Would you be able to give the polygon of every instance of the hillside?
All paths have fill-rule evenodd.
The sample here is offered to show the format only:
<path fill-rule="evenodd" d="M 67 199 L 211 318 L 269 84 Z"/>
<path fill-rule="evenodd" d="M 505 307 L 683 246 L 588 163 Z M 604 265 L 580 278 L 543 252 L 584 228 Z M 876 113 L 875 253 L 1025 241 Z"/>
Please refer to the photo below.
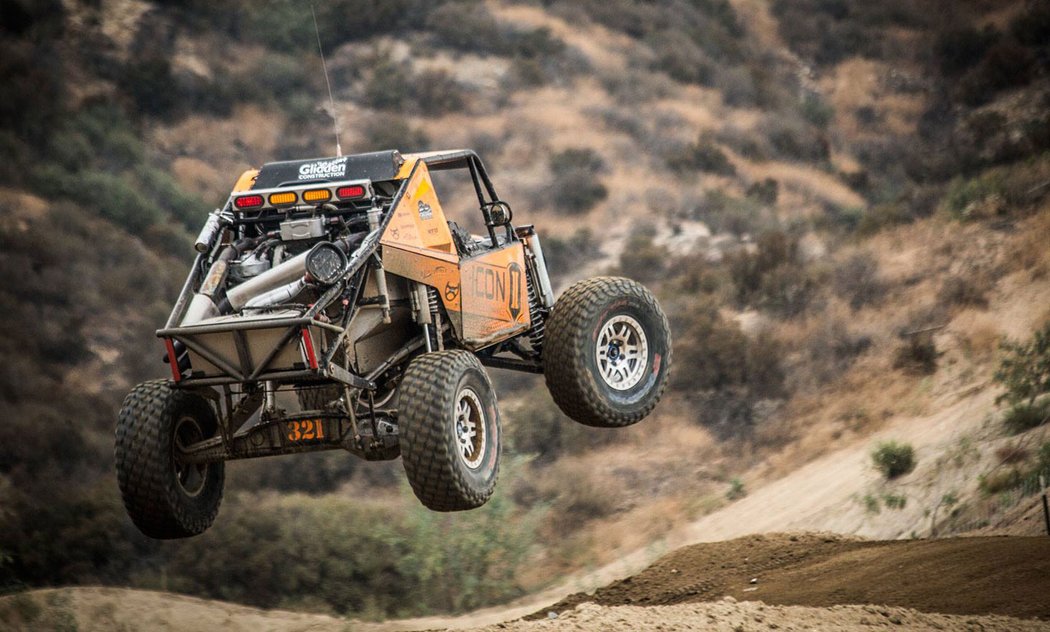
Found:
<path fill-rule="evenodd" d="M 315 7 L 336 103 L 329 108 L 309 7 L 289 0 L 263 2 L 10 0 L 0 3 L 0 65 L 10 93 L 0 108 L 0 417 L 0 588 L 6 592 L 67 585 L 117 586 L 371 619 L 463 612 L 570 584 L 586 590 L 637 572 L 672 547 L 766 531 L 819 530 L 883 539 L 948 535 L 979 529 L 1035 534 L 1033 481 L 1050 467 L 1045 401 L 999 403 L 1002 341 L 1026 342 L 1050 320 L 1050 13 L 1046 2 L 879 3 L 815 0 L 656 2 L 333 0 Z M 538 225 L 559 291 L 578 278 L 611 271 L 651 286 L 670 316 L 676 347 L 671 389 L 651 419 L 627 430 L 597 431 L 574 424 L 559 413 L 538 378 L 494 371 L 508 445 L 500 490 L 486 509 L 440 516 L 421 509 L 404 484 L 400 463 L 368 464 L 341 453 L 231 464 L 226 499 L 214 529 L 192 541 L 160 543 L 140 536 L 123 513 L 113 476 L 112 439 L 115 412 L 130 385 L 165 373 L 154 336 L 182 282 L 196 229 L 242 170 L 266 161 L 334 154 L 333 122 L 345 151 L 474 147 L 519 221 Z M 889 440 L 914 448 L 915 469 L 888 480 L 872 466 L 871 450 Z"/>

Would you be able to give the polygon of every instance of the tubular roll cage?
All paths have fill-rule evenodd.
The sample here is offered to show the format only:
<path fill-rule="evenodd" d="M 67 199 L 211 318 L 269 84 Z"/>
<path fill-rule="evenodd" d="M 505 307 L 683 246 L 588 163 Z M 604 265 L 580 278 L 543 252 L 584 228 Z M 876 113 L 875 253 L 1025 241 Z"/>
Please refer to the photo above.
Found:
<path fill-rule="evenodd" d="M 493 223 L 493 207 L 506 204 L 500 200 L 479 156 L 472 150 L 453 151 L 408 155 L 417 161 L 386 207 L 378 227 L 371 230 L 351 257 L 340 281 L 330 287 L 301 316 L 232 322 L 204 323 L 184 327 L 178 326 L 205 274 L 208 261 L 214 258 L 223 244 L 220 236 L 225 230 L 216 231 L 204 252 L 199 252 L 164 328 L 156 331 L 156 335 L 164 340 L 175 384 L 184 388 L 247 384 L 252 391 L 259 382 L 313 381 L 334 380 L 350 388 L 375 391 L 374 379 L 427 344 L 423 334 L 416 337 L 366 376 L 356 374 L 332 362 L 348 331 L 349 322 L 363 305 L 360 300 L 368 264 L 381 267 L 380 240 L 406 190 L 408 182 L 420 162 L 435 171 L 468 168 L 491 243 L 495 247 L 498 242 L 496 229 L 502 225 L 507 231 L 506 241 L 517 240 L 508 215 L 505 222 Z M 178 364 L 175 343 L 183 345 L 211 363 L 223 373 L 219 376 L 203 377 L 183 376 Z M 285 328 L 277 343 L 260 359 L 252 359 L 244 332 L 252 329 Z M 231 333 L 236 347 L 239 366 L 232 364 L 196 336 L 212 333 Z M 292 370 L 271 370 L 270 365 L 280 352 L 298 337 L 306 361 Z M 340 296 L 350 300 L 341 325 L 319 320 L 318 316 Z M 218 213 L 224 229 L 237 227 L 251 222 L 239 221 L 233 210 L 232 194 L 222 211 Z M 312 327 L 335 334 L 318 355 L 311 331 Z M 535 372 L 535 367 L 515 361 L 488 357 L 486 363 Z M 320 184 L 333 187 L 349 182 L 361 183 L 360 176 Z M 379 153 L 390 155 L 396 168 L 406 161 L 397 151 Z"/>

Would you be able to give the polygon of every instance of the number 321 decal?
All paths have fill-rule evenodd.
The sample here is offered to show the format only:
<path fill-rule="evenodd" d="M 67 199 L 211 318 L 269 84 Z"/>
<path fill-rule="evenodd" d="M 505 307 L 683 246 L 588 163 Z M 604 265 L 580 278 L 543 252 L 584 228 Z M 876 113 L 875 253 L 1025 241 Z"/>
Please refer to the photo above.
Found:
<path fill-rule="evenodd" d="M 309 419 L 285 422 L 287 432 L 286 436 L 289 441 L 296 442 L 315 440 L 321 440 L 325 438 L 322 420 L 318 419 Z"/>

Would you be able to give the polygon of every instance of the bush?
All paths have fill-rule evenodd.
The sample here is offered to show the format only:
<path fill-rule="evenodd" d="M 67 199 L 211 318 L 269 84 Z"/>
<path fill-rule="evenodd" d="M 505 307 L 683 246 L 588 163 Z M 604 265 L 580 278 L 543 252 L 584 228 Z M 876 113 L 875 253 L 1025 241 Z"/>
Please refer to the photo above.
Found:
<path fill-rule="evenodd" d="M 800 315 L 806 311 L 816 292 L 816 283 L 804 267 L 798 264 L 777 266 L 763 276 L 758 293 L 758 306 L 782 318 L 792 318 Z"/>
<path fill-rule="evenodd" d="M 562 279 L 573 280 L 573 276 L 568 276 L 578 271 L 583 264 L 587 263 L 600 256 L 599 242 L 593 236 L 589 228 L 584 227 L 578 229 L 571 235 L 565 238 L 560 238 L 556 234 L 548 233 L 541 235 L 543 252 L 552 281 L 556 282 Z"/>
<path fill-rule="evenodd" d="M 970 25 L 960 28 L 954 28 L 943 31 L 938 35 L 934 44 L 935 55 L 942 72 L 947 75 L 959 75 L 976 65 L 999 36 L 992 27 L 979 30 Z"/>
<path fill-rule="evenodd" d="M 466 52 L 473 52 L 481 54 L 500 52 L 504 48 L 498 24 L 482 3 L 467 0 L 447 3 L 432 11 L 425 21 L 426 29 L 443 45 Z"/>
<path fill-rule="evenodd" d="M 418 111 L 432 115 L 439 115 L 463 108 L 465 103 L 462 92 L 462 88 L 452 75 L 443 70 L 427 70 L 420 73 L 413 78 L 410 94 Z"/>
<path fill-rule="evenodd" d="M 693 170 L 698 170 L 711 173 L 730 176 L 736 173 L 735 168 L 723 151 L 709 139 L 701 137 L 697 142 L 670 153 L 665 159 L 670 169 L 675 172 L 681 174 Z"/>
<path fill-rule="evenodd" d="M 617 440 L 614 433 L 597 433 L 565 416 L 553 401 L 543 386 L 534 386 L 531 390 L 524 393 L 521 400 L 529 402 L 528 407 L 509 412 L 504 428 L 512 454 L 534 456 L 539 463 L 553 462 L 561 456 L 579 454 Z"/>
<path fill-rule="evenodd" d="M 794 317 L 805 311 L 816 290 L 816 285 L 801 261 L 797 240 L 780 231 L 770 231 L 759 236 L 755 253 L 742 251 L 728 257 L 730 275 L 736 288 L 737 300 L 742 305 L 753 304 L 782 317 Z"/>
<path fill-rule="evenodd" d="M 657 58 L 649 65 L 652 70 L 666 72 L 672 79 L 684 83 L 693 83 L 703 85 L 711 85 L 715 67 L 705 52 L 684 33 L 678 30 L 670 30 L 659 34 L 653 38 L 650 44 Z"/>
<path fill-rule="evenodd" d="M 393 114 L 380 114 L 367 120 L 363 130 L 363 137 L 360 144 L 354 147 L 354 152 L 378 151 L 392 149 L 398 149 L 404 152 L 420 151 L 428 148 L 430 141 L 425 132 L 420 128 L 411 126 L 404 116 Z"/>
<path fill-rule="evenodd" d="M 573 215 L 581 214 L 591 209 L 608 196 L 608 189 L 599 181 L 599 175 L 604 169 L 604 162 L 596 152 L 588 148 L 566 149 L 553 155 L 549 158 L 549 167 L 552 177 L 549 185 L 551 201 L 555 208 Z"/>
<path fill-rule="evenodd" d="M 620 256 L 619 264 L 620 272 L 627 277 L 643 283 L 654 281 L 663 278 L 669 262 L 670 254 L 665 247 L 656 245 L 653 240 L 654 235 L 652 231 L 642 227 L 636 226 L 627 240 Z"/>
<path fill-rule="evenodd" d="M 759 182 L 753 182 L 747 187 L 746 195 L 750 198 L 769 206 L 775 205 L 779 196 L 779 182 L 773 178 L 766 178 Z"/>
<path fill-rule="evenodd" d="M 979 105 L 990 100 L 995 93 L 1002 90 L 1028 84 L 1038 74 L 1039 64 L 1034 54 L 1027 48 L 1015 42 L 1010 41 L 997 44 L 990 48 L 978 66 L 972 70 L 960 81 L 958 89 L 963 102 L 972 105 Z"/>
<path fill-rule="evenodd" d="M 907 372 L 919 375 L 928 375 L 936 372 L 938 353 L 932 336 L 928 333 L 907 335 L 905 341 L 895 351 L 893 366 L 896 369 L 902 369 Z"/>
<path fill-rule="evenodd" d="M 1037 397 L 1050 391 L 1050 321 L 1047 321 L 1027 344 L 1004 341 L 1001 346 L 1003 356 L 999 367 L 994 375 L 994 379 L 1005 387 L 1006 391 L 998 397 L 997 402 L 1006 401 L 1015 406 L 1023 403 L 1030 407 L 1034 405 Z"/>
<path fill-rule="evenodd" d="M 984 308 L 988 306 L 987 291 L 987 284 L 973 278 L 957 275 L 953 275 L 944 281 L 937 295 L 937 301 L 944 305 L 954 305 Z"/>
<path fill-rule="evenodd" d="M 806 92 L 801 105 L 801 113 L 806 120 L 819 128 L 826 128 L 834 117 L 834 108 L 823 101 L 819 94 L 811 92 Z"/>
<path fill-rule="evenodd" d="M 886 284 L 879 278 L 878 269 L 878 261 L 869 252 L 855 253 L 837 266 L 832 278 L 835 291 L 841 296 L 846 299 L 852 309 L 857 310 L 865 306 L 878 304 L 886 294 Z"/>
<path fill-rule="evenodd" d="M 768 137 L 774 156 L 787 160 L 819 163 L 827 161 L 830 155 L 830 146 L 828 141 L 821 132 L 800 119 L 780 116 L 768 116 L 755 130 Z"/>
<path fill-rule="evenodd" d="M 990 472 L 984 473 L 978 476 L 978 487 L 980 491 L 986 495 L 991 495 L 1002 492 L 1011 490 L 1021 486 L 1025 478 L 1024 473 L 1018 467 L 1008 467 L 994 470 Z"/>
<path fill-rule="evenodd" d="M 887 493 L 882 496 L 883 502 L 888 509 L 900 510 L 906 507 L 907 497 L 902 494 L 897 494 Z"/>
<path fill-rule="evenodd" d="M 875 467 L 888 479 L 893 479 L 913 471 L 915 464 L 914 450 L 911 445 L 894 441 L 889 441 L 878 444 L 871 454 Z"/>
<path fill-rule="evenodd" d="M 1023 403 L 1018 403 L 1010 407 L 1004 416 L 1003 423 L 1010 434 L 1019 434 L 1037 427 L 1050 421 L 1050 403 L 1045 402 L 1031 404 Z"/>

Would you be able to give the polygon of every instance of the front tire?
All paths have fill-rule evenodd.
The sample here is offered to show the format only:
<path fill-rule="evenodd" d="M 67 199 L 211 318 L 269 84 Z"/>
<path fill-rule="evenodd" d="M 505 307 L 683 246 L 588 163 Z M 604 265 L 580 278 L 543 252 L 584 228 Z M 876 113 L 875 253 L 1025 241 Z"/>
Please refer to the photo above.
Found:
<path fill-rule="evenodd" d="M 568 416 L 581 424 L 597 427 L 621 427 L 637 423 L 653 410 L 666 388 L 672 357 L 671 336 L 667 319 L 656 300 L 645 287 L 629 279 L 613 277 L 598 277 L 578 282 L 565 291 L 556 303 L 547 322 L 543 353 L 544 375 L 548 389 L 559 408 Z"/>
<path fill-rule="evenodd" d="M 123 501 L 130 518 L 143 534 L 156 539 L 171 539 L 189 537 L 203 533 L 215 519 L 223 496 L 224 466 L 222 462 L 197 465 L 179 462 L 178 448 L 213 437 L 218 428 L 214 411 L 205 399 L 196 394 L 175 389 L 167 381 L 157 380 L 139 384 L 126 397 L 118 417 L 115 447 L 116 470 Z"/>
<path fill-rule="evenodd" d="M 499 413 L 494 391 L 487 374 L 475 355 L 462 349 L 424 354 L 411 362 L 400 386 L 399 420 L 401 453 L 407 477 L 417 498 L 428 508 L 437 511 L 460 511 L 480 507 L 492 496 L 498 476 L 501 436 Z"/>

